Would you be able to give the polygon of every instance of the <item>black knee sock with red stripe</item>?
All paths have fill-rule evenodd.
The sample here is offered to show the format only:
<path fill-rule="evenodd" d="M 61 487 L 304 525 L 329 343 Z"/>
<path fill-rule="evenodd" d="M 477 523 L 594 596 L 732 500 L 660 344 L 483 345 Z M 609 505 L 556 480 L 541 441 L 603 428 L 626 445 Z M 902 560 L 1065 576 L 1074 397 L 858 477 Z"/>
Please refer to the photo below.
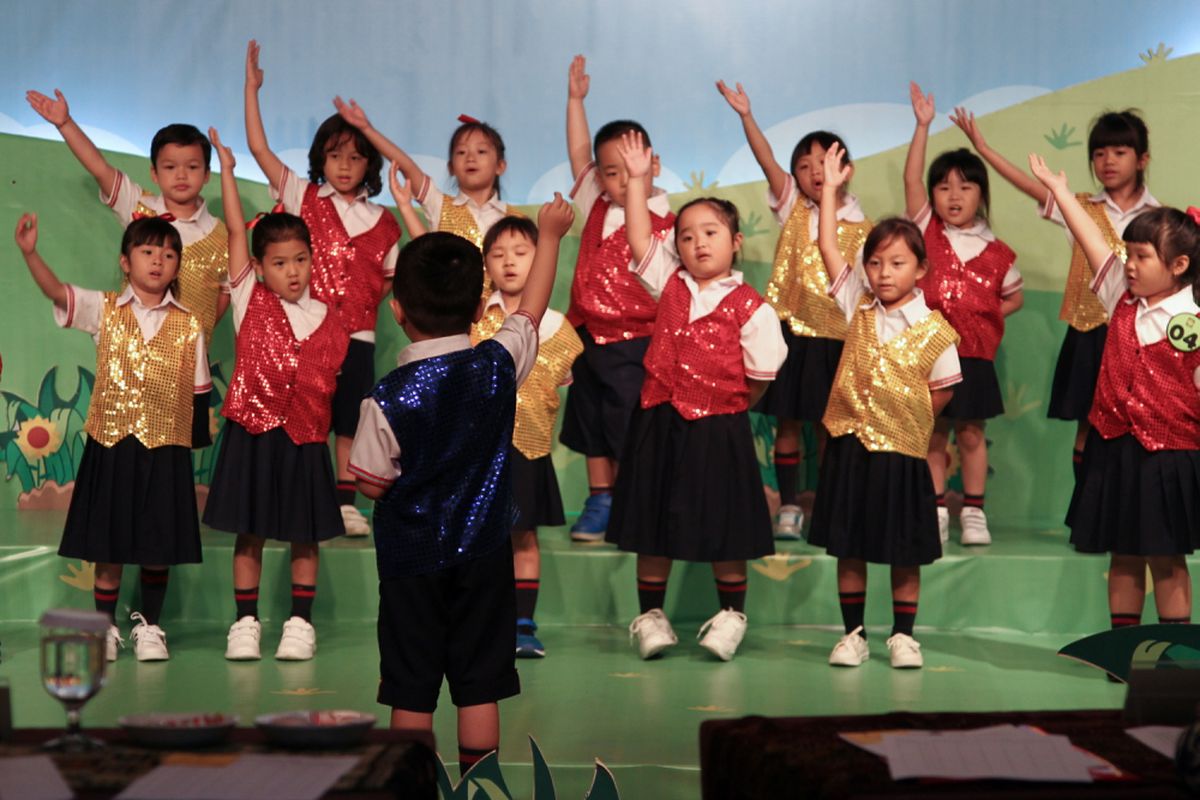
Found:
<path fill-rule="evenodd" d="M 799 451 L 787 453 L 776 451 L 774 455 L 774 465 L 780 497 L 780 505 L 798 505 L 798 489 L 800 465 L 800 455 Z"/>
<path fill-rule="evenodd" d="M 169 577 L 169 569 L 154 569 L 143 566 L 140 570 L 141 612 L 149 626 L 158 624 L 165 598 Z"/>
<path fill-rule="evenodd" d="M 235 588 L 234 592 L 236 608 L 236 619 L 240 619 L 247 616 L 258 618 L 259 587 L 256 586 L 248 588 Z"/>
<path fill-rule="evenodd" d="M 912 636 L 918 605 L 916 601 L 901 601 L 893 599 L 893 613 L 894 621 L 892 635 L 901 634 Z"/>
<path fill-rule="evenodd" d="M 1137 612 L 1110 612 L 1110 622 L 1113 629 L 1124 627 L 1139 625 L 1141 624 L 1141 611 Z"/>
<path fill-rule="evenodd" d="M 612 494 L 612 487 L 607 485 L 589 485 L 589 495 L 608 494 Z"/>
<path fill-rule="evenodd" d="M 540 582 L 538 579 L 518 579 L 515 582 L 517 618 L 530 620 L 534 618 Z M 518 633 L 533 634 L 533 629 L 527 625 L 518 625 Z"/>
<path fill-rule="evenodd" d="M 847 634 L 864 625 L 866 591 L 858 592 L 839 592 L 839 602 L 845 630 Z M 866 639 L 865 629 L 859 633 Z"/>
<path fill-rule="evenodd" d="M 936 506 L 939 508 L 947 508 L 945 493 L 943 492 L 936 494 Z"/>
<path fill-rule="evenodd" d="M 291 592 L 292 596 L 291 616 L 302 618 L 306 621 L 311 622 L 311 613 L 316 591 L 316 585 L 306 585 L 293 583 Z"/>
<path fill-rule="evenodd" d="M 343 481 L 339 480 L 336 485 L 336 491 L 337 501 L 340 506 L 349 505 L 354 506 L 356 498 L 356 485 L 354 481 Z"/>
<path fill-rule="evenodd" d="M 470 768 L 496 748 L 469 748 L 464 746 L 460 743 L 458 747 L 458 754 L 460 770 L 460 777 L 468 772 Z"/>
<path fill-rule="evenodd" d="M 983 511 L 984 505 L 984 494 L 963 494 L 963 508 L 978 508 Z"/>
<path fill-rule="evenodd" d="M 1191 615 L 1183 617 L 1164 617 L 1159 615 L 1159 624 L 1191 624 Z"/>
<path fill-rule="evenodd" d="M 640 613 L 645 613 L 651 610 L 663 608 L 667 584 L 666 579 L 662 581 L 638 578 L 638 592 Z"/>
<path fill-rule="evenodd" d="M 739 580 L 731 581 L 716 579 L 717 592 L 721 609 L 730 609 L 744 614 L 747 582 L 744 578 Z"/>
<path fill-rule="evenodd" d="M 115 610 L 117 605 L 119 594 L 119 586 L 111 589 L 106 589 L 96 586 L 93 591 L 95 607 L 96 611 L 106 614 L 111 620 L 115 622 Z"/>

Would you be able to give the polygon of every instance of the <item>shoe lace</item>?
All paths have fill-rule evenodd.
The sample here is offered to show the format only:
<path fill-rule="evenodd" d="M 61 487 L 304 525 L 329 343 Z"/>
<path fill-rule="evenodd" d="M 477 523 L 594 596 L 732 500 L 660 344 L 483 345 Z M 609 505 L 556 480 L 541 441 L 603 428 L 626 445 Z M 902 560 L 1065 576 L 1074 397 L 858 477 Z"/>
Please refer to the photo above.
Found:
<path fill-rule="evenodd" d="M 110 626 L 107 635 L 115 640 L 118 646 L 123 649 L 125 646 L 125 640 L 124 640 L 115 626 Z"/>
<path fill-rule="evenodd" d="M 655 624 L 654 617 L 649 613 L 639 615 L 639 616 L 633 620 L 629 627 L 630 639 L 631 643 L 635 636 L 641 634 L 644 628 Z"/>
<path fill-rule="evenodd" d="M 850 632 L 844 635 L 838 643 L 848 645 L 854 640 L 850 637 L 856 636 L 864 630 L 864 626 L 859 625 Z"/>

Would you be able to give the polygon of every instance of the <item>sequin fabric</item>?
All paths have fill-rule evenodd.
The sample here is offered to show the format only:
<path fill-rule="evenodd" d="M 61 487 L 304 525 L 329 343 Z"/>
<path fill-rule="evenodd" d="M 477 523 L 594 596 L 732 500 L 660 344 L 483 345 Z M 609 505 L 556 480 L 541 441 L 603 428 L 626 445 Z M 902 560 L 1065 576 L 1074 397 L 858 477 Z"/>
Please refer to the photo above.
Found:
<path fill-rule="evenodd" d="M 1103 305 L 1090 289 L 1094 274 L 1082 249 L 1076 240 L 1073 245 L 1071 260 L 1059 317 L 1077 331 L 1088 332 L 1108 322 L 1108 315 Z M 1103 203 L 1096 203 L 1084 192 L 1075 196 L 1082 207 L 1099 227 L 1108 247 L 1124 262 L 1126 255 L 1126 246 L 1124 241 L 1117 233 L 1104 209 Z"/>
<path fill-rule="evenodd" d="M 212 332 L 217 320 L 217 308 L 223 284 L 228 276 L 228 233 L 223 221 L 217 220 L 214 228 L 206 237 L 184 247 L 178 274 L 178 301 L 198 318 L 202 328 L 207 346 L 211 346 Z M 155 217 L 157 213 L 143 204 L 139 203 L 133 216 Z"/>
<path fill-rule="evenodd" d="M 602 197 L 594 203 L 581 235 L 580 248 L 571 289 L 571 300 L 567 316 L 573 328 L 584 324 L 597 345 L 649 336 L 653 330 L 657 305 L 653 297 L 630 270 L 631 252 L 624 225 L 606 238 L 602 237 L 604 219 L 611 202 Z M 675 215 L 659 216 L 651 212 L 652 229 L 656 235 L 673 230 Z"/>
<path fill-rule="evenodd" d="M 296 339 L 279 297 L 256 281 L 237 337 L 235 367 L 221 414 L 256 435 L 282 426 L 294 444 L 326 443 L 331 425 L 331 405 L 338 372 L 348 349 L 349 335 L 334 314 L 328 313 L 319 327 L 302 342 Z"/>
<path fill-rule="evenodd" d="M 376 385 L 370 396 L 380 407 L 400 448 L 400 474 L 388 492 L 375 504 L 374 523 L 378 571 L 381 579 L 409 576 L 446 569 L 508 546 L 514 517 L 509 458 L 516 401 L 515 365 L 506 348 L 491 339 L 471 348 L 412 362 L 393 370 Z"/>
<path fill-rule="evenodd" d="M 571 373 L 572 365 L 583 349 L 583 344 L 574 329 L 565 321 L 549 339 L 539 341 L 536 364 L 518 390 L 513 435 L 513 445 L 522 455 L 531 460 L 549 455 L 552 449 L 553 435 L 560 399 L 558 389 Z M 499 306 L 491 306 L 480 321 L 471 328 L 471 339 L 473 344 L 492 338 L 504 322 L 505 314 Z"/>
<path fill-rule="evenodd" d="M 314 297 L 324 302 L 339 316 L 344 327 L 352 333 L 365 330 L 374 331 L 384 281 L 382 265 L 391 247 L 399 240 L 401 232 L 394 215 L 385 208 L 374 228 L 354 237 L 348 235 L 331 198 L 319 196 L 317 184 L 308 184 L 299 212 L 309 229 L 313 247 L 313 269 L 310 289 Z"/>
<path fill-rule="evenodd" d="M 994 360 L 1004 331 L 1004 317 L 1001 311 L 1001 291 L 1004 278 L 1016 257 L 1015 253 L 999 239 L 991 241 L 979 255 L 964 264 L 958 257 L 945 233 L 944 221 L 932 214 L 924 235 L 930 269 L 918 284 L 924 293 L 929 307 L 942 313 L 962 338 L 958 353 L 963 357 Z"/>
<path fill-rule="evenodd" d="M 1106 440 L 1131 432 L 1146 450 L 1200 450 L 1200 405 L 1193 377 L 1200 364 L 1200 351 L 1186 353 L 1175 349 L 1167 338 L 1149 345 L 1140 345 L 1135 332 L 1137 302 L 1126 302 L 1133 297 L 1127 293 L 1115 310 L 1109 327 L 1089 421 Z"/>
<path fill-rule="evenodd" d="M 859 307 L 852 320 L 822 423 L 833 437 L 851 434 L 870 452 L 894 452 L 925 460 L 934 423 L 928 377 L 937 358 L 960 338 L 941 313 L 934 311 L 902 333 L 881 344 L 877 336 L 875 307 Z"/>
<path fill-rule="evenodd" d="M 105 293 L 97 355 L 96 377 L 85 427 L 89 436 L 109 448 L 131 434 L 146 448 L 169 446 L 191 447 L 196 342 L 201 330 L 199 321 L 190 313 L 171 307 L 159 331 L 149 342 L 145 341 L 130 302 L 119 306 L 116 293 Z"/>
<path fill-rule="evenodd" d="M 764 300 L 749 284 L 742 284 L 725 296 L 711 313 L 689 322 L 691 295 L 682 277 L 677 273 L 668 283 L 661 297 L 654 332 L 645 359 L 646 373 L 641 394 L 641 406 L 646 409 L 669 401 L 684 419 L 693 420 L 713 415 L 737 413 L 748 410 L 749 393 L 739 332 Z"/>
<path fill-rule="evenodd" d="M 830 281 L 817 243 L 810 236 L 810 222 L 812 211 L 805 202 L 797 202 L 783 227 L 777 244 L 771 277 L 766 289 L 765 298 L 781 321 L 787 322 L 793 335 L 844 340 L 847 329 L 845 316 L 829 293 Z M 847 262 L 853 264 L 872 227 L 870 220 L 857 223 L 840 221 L 837 227 L 838 248 Z"/>

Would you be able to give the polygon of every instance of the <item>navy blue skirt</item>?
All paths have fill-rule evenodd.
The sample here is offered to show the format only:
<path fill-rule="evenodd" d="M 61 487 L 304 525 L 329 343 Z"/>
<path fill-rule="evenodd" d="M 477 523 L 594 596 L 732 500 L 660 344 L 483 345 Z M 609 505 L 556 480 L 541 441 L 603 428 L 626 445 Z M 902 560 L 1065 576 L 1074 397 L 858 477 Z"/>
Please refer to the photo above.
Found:
<path fill-rule="evenodd" d="M 1003 402 L 994 363 L 985 359 L 962 357 L 960 361 L 963 380 L 952 387 L 953 391 L 952 398 L 940 414 L 941 418 L 955 420 L 985 420 L 1004 414 Z"/>
<path fill-rule="evenodd" d="M 561 496 L 552 460 L 549 455 L 534 459 L 528 459 L 515 448 L 510 448 L 511 479 L 514 499 L 519 513 L 513 530 L 519 531 L 532 530 L 542 526 L 560 526 L 566 524 Z"/>
<path fill-rule="evenodd" d="M 820 422 L 824 414 L 843 348 L 844 341 L 834 339 L 797 336 L 792 332 L 788 322 L 784 321 L 780 323 L 788 350 L 787 359 L 753 411 L 774 416 L 778 419 Z"/>
<path fill-rule="evenodd" d="M 1092 405 L 1107 333 L 1107 325 L 1102 325 L 1088 332 L 1081 332 L 1073 328 L 1068 328 L 1060 350 L 1054 374 L 1049 405 L 1047 413 L 1049 418 L 1076 421 L 1086 421 Z"/>

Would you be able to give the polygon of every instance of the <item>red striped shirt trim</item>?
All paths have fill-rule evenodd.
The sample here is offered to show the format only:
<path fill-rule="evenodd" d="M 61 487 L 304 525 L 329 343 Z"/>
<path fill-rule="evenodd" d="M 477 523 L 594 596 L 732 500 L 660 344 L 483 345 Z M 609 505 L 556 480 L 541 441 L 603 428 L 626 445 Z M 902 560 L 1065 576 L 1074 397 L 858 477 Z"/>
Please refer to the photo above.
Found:
<path fill-rule="evenodd" d="M 348 468 L 351 473 L 364 482 L 383 489 L 390 488 L 394 481 L 393 479 L 387 479 L 373 474 L 351 463 Z"/>
<path fill-rule="evenodd" d="M 932 381 L 928 383 L 929 388 L 934 390 L 944 388 L 962 382 L 962 373 L 958 373 L 954 375 L 937 381 Z"/>
<path fill-rule="evenodd" d="M 589 162 L 588 166 L 578 175 L 567 197 L 573 200 L 581 187 L 583 182 L 592 172 L 596 170 L 596 166 L 594 162 Z"/>
<path fill-rule="evenodd" d="M 107 201 L 106 204 L 110 209 L 114 207 L 118 197 L 120 188 L 124 178 L 122 173 L 117 169 L 113 183 L 111 192 Z"/>
<path fill-rule="evenodd" d="M 1102 286 L 1108 272 L 1115 262 L 1120 261 L 1115 253 L 1110 253 L 1109 257 L 1105 262 L 1101 269 L 1097 272 L 1092 282 L 1090 288 L 1096 294 Z"/>

